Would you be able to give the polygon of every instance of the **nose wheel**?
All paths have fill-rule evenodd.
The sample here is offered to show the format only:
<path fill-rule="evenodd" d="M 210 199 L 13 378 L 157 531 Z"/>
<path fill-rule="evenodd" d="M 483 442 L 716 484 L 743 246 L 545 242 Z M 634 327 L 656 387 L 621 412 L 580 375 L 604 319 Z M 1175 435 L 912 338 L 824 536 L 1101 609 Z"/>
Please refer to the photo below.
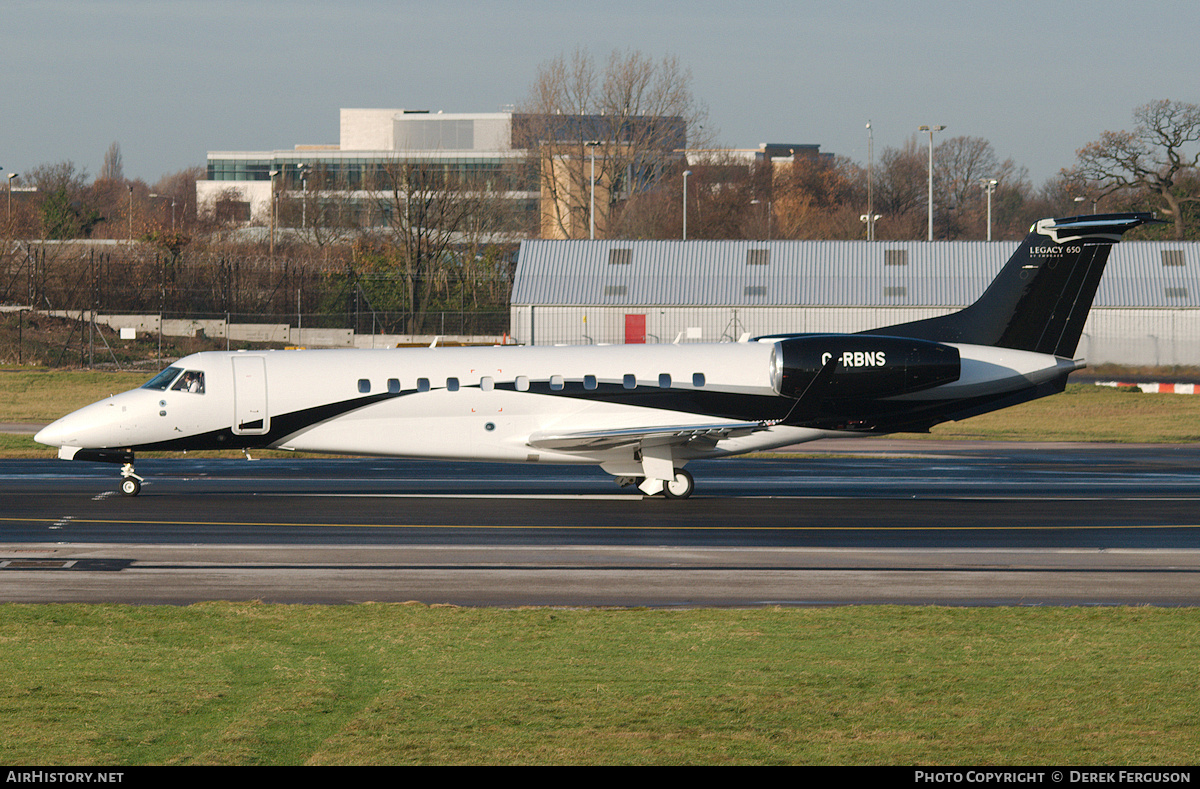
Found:
<path fill-rule="evenodd" d="M 142 483 L 144 479 L 135 473 L 132 463 L 125 463 L 121 470 L 122 479 L 119 484 L 119 490 L 122 495 L 131 497 L 136 496 L 140 493 Z"/>

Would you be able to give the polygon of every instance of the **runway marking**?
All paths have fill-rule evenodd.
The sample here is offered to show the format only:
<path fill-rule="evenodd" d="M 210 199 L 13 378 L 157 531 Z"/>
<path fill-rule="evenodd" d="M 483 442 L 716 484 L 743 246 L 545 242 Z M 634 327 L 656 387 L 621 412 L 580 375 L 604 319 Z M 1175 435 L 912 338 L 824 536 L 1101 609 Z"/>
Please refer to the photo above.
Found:
<path fill-rule="evenodd" d="M 360 494 L 338 493 L 258 493 L 259 496 L 270 497 L 361 498 L 400 498 L 423 499 L 453 499 L 546 500 L 550 501 L 575 500 L 627 501 L 634 502 L 643 501 L 646 497 L 620 493 L 604 494 L 461 494 L 439 493 L 370 493 Z"/>
<path fill-rule="evenodd" d="M 933 531 L 945 532 L 1008 531 L 1029 531 L 1106 530 L 1200 529 L 1200 524 L 1084 525 L 1055 526 L 1051 525 L 1023 526 L 1004 525 L 990 526 L 777 526 L 693 525 L 685 526 L 663 525 L 622 525 L 618 526 L 557 524 L 551 525 L 354 523 L 310 522 L 266 522 L 94 519 L 72 518 L 71 525 L 179 526 L 337 528 L 367 528 L 532 531 L 560 530 L 567 531 L 714 531 L 741 532 L 764 531 L 794 532 L 805 531 L 837 532 L 908 531 L 912 532 Z M 57 519 L 0 517 L 0 522 L 17 523 L 55 523 Z"/>

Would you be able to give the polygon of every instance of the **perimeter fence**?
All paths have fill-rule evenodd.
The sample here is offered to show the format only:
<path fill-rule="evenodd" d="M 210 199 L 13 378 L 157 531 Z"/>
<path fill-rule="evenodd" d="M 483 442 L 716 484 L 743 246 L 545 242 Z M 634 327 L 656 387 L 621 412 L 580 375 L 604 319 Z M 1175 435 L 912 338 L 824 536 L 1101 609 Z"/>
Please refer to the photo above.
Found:
<path fill-rule="evenodd" d="M 206 250 L 179 256 L 143 244 L 8 242 L 0 253 L 0 305 L 24 305 L 44 312 L 162 316 L 162 321 L 191 320 L 201 325 L 221 320 L 227 324 L 287 324 L 295 327 L 348 329 L 358 334 L 387 334 L 500 335 L 507 331 L 513 262 L 507 257 L 480 259 L 450 257 L 424 277 L 408 277 L 401 271 L 362 270 L 346 249 L 333 256 L 319 250 L 273 255 L 242 251 Z"/>

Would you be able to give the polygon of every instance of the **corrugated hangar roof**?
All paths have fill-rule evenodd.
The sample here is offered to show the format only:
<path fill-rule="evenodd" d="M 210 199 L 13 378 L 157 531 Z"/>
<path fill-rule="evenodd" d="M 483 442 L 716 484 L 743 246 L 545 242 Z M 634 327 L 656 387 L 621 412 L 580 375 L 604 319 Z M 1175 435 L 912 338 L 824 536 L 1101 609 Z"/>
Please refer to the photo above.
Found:
<path fill-rule="evenodd" d="M 673 306 L 855 306 L 946 307 L 965 306 L 979 296 L 1019 245 L 1015 242 L 714 241 L 533 241 L 522 242 L 515 277 L 512 305 Z M 1095 307 L 1200 308 L 1200 244 L 1192 242 L 1126 242 L 1115 245 L 1096 298 Z"/>

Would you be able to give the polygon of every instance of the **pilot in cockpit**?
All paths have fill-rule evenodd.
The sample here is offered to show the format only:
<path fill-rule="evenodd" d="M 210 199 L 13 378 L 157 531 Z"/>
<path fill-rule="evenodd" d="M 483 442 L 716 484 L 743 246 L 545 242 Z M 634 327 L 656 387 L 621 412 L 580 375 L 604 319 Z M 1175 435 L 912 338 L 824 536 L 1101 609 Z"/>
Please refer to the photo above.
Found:
<path fill-rule="evenodd" d="M 191 393 L 204 394 L 204 376 L 202 372 L 196 371 L 187 371 L 172 388 L 177 391 L 186 391 Z"/>

